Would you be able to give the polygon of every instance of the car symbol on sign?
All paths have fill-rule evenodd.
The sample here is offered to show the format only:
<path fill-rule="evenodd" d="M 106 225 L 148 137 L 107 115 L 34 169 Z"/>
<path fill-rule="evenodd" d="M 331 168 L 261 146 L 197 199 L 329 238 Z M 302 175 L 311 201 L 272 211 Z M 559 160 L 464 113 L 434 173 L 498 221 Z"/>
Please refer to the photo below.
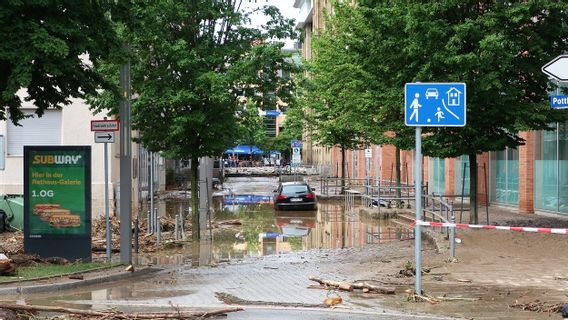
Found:
<path fill-rule="evenodd" d="M 426 99 L 430 98 L 431 97 L 435 97 L 433 98 L 438 99 L 439 94 L 436 88 L 428 88 L 426 91 L 425 95 Z"/>

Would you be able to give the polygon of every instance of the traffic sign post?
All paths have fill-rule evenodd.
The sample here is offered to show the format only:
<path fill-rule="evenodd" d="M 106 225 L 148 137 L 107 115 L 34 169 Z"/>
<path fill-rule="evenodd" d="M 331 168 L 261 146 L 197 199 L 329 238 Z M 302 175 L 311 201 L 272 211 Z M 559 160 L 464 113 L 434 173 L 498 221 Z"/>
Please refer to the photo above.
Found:
<path fill-rule="evenodd" d="M 554 59 L 543 66 L 541 70 L 546 74 L 551 77 L 559 81 L 568 81 L 568 55 L 559 55 Z"/>
<path fill-rule="evenodd" d="M 568 108 L 568 96 L 564 95 L 558 95 L 556 96 L 552 96 L 550 97 L 551 107 L 554 109 L 563 109 Z"/>
<path fill-rule="evenodd" d="M 91 131 L 95 132 L 98 131 L 106 132 L 111 131 L 118 131 L 119 129 L 119 120 L 108 120 L 104 119 L 106 120 L 91 120 Z"/>
<path fill-rule="evenodd" d="M 466 83 L 407 83 L 405 86 L 405 125 L 416 127 L 415 166 L 415 218 L 416 222 L 415 229 L 415 290 L 417 294 L 422 294 L 421 283 L 421 225 L 417 222 L 421 221 L 422 211 L 422 146 L 421 138 L 422 127 L 458 127 L 466 125 Z"/>
<path fill-rule="evenodd" d="M 114 131 L 119 131 L 119 120 L 107 120 L 105 116 L 105 120 L 91 120 L 91 129 L 94 133 L 94 137 L 95 143 L 104 143 L 104 171 L 105 179 L 104 186 L 105 208 L 106 230 L 106 255 L 109 262 L 111 261 L 111 235 L 110 224 L 109 201 L 108 183 L 109 179 L 108 174 L 108 143 L 115 143 L 115 135 Z"/>
<path fill-rule="evenodd" d="M 100 132 L 96 131 L 94 136 L 95 138 L 95 143 L 114 143 L 115 141 L 115 133 L 113 132 Z"/>
<path fill-rule="evenodd" d="M 434 127 L 465 126 L 466 122 L 466 87 L 465 83 L 407 83 L 405 86 L 405 125 L 410 126 Z"/>

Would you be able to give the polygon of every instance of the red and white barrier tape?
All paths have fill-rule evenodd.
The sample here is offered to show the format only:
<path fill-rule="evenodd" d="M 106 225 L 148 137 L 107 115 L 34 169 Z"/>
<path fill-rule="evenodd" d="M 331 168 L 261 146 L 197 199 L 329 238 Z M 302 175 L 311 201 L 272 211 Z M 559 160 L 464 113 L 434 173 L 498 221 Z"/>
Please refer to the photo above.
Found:
<path fill-rule="evenodd" d="M 447 227 L 479 229 L 487 229 L 506 230 L 510 231 L 531 232 L 541 233 L 560 234 L 568 234 L 568 229 L 564 228 L 546 228 L 524 227 L 498 226 L 488 225 L 479 225 L 471 224 L 453 223 L 431 222 L 416 220 L 414 224 L 418 224 L 422 226 L 439 227 Z"/>

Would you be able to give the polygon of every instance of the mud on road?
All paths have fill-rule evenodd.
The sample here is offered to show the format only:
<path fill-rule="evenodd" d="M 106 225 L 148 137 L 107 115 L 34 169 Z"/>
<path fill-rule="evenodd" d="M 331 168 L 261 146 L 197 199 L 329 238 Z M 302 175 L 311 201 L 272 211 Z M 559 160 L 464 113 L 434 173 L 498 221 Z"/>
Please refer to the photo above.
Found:
<path fill-rule="evenodd" d="M 558 310 L 561 305 L 568 302 L 568 254 L 568 240 L 565 235 L 557 235 L 509 231 L 461 229 L 457 231 L 457 236 L 462 242 L 456 245 L 456 261 L 449 261 L 449 251 L 436 253 L 432 246 L 425 245 L 423 253 L 423 267 L 431 271 L 423 274 L 422 288 L 425 294 L 432 297 L 447 298 L 460 298 L 453 301 L 410 303 L 407 299 L 409 292 L 414 290 L 414 277 L 406 279 L 406 285 L 398 276 L 398 271 L 409 261 L 414 262 L 414 241 L 404 241 L 384 244 L 377 248 L 366 247 L 359 252 L 353 252 L 332 264 L 322 264 L 322 270 L 330 271 L 345 278 L 371 279 L 386 283 L 398 283 L 396 296 L 369 297 L 362 295 L 352 297 L 360 303 L 372 305 L 378 303 L 385 307 L 417 312 L 474 319 L 552 319 L 561 317 Z M 568 226 L 568 220 L 562 217 L 545 217 L 538 215 L 521 215 L 503 208 L 492 208 L 490 212 L 491 223 L 500 225 L 563 228 Z M 523 311 L 529 308 L 538 311 Z"/>

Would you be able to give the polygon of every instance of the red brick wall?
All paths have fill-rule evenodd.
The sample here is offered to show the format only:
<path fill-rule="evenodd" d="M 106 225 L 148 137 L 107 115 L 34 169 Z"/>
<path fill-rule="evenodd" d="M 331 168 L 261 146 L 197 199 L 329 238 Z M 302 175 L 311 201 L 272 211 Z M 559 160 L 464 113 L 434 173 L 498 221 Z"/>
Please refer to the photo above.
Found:
<path fill-rule="evenodd" d="M 454 158 L 446 158 L 445 161 L 444 165 L 445 177 L 445 191 L 444 191 L 446 195 L 451 195 L 455 193 L 455 165 L 456 159 Z"/>
<path fill-rule="evenodd" d="M 519 212 L 524 213 L 534 213 L 534 139 L 534 131 L 526 132 L 519 133 L 521 137 L 526 140 L 526 144 L 523 146 L 519 146 L 519 200 Z"/>
<path fill-rule="evenodd" d="M 489 197 L 488 190 L 486 193 L 485 184 L 486 184 L 485 179 L 487 179 L 487 188 L 489 188 L 490 179 L 489 162 L 489 154 L 487 152 L 477 156 L 478 172 L 478 181 L 477 186 L 478 184 L 477 191 L 478 202 L 479 206 L 488 204 L 488 195 Z M 485 173 L 484 171 L 484 165 L 485 167 Z M 488 176 L 486 178 L 485 174 Z"/>
<path fill-rule="evenodd" d="M 391 171 L 394 170 L 395 156 L 395 147 L 391 145 L 385 145 L 381 147 L 381 157 L 382 161 L 381 170 L 381 179 L 385 180 L 389 180 L 391 177 Z M 392 172 L 392 178 L 394 182 L 395 174 L 396 173 Z"/>

